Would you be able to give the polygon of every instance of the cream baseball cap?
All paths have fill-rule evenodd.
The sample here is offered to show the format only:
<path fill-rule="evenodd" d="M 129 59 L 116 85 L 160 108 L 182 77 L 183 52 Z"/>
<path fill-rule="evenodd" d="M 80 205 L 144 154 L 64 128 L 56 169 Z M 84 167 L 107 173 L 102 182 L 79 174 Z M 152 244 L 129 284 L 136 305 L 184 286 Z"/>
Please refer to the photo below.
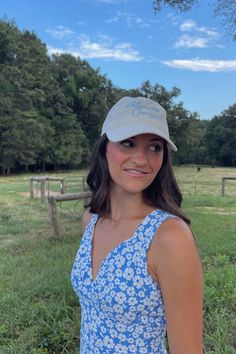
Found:
<path fill-rule="evenodd" d="M 171 140 L 170 141 L 165 109 L 158 103 L 148 98 L 142 97 L 122 97 L 109 111 L 103 124 L 101 135 L 106 134 L 109 140 L 113 142 L 121 141 L 139 134 L 149 133 L 158 135 L 167 141 L 172 150 L 177 151 L 177 148 Z"/>

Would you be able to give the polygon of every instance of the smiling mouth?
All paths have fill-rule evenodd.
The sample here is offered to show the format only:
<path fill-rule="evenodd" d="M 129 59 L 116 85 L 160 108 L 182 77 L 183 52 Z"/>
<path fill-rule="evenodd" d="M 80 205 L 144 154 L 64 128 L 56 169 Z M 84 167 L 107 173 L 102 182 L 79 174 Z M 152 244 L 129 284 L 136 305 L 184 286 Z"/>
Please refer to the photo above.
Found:
<path fill-rule="evenodd" d="M 125 169 L 125 171 L 131 174 L 140 175 L 145 175 L 149 172 L 141 171 L 143 170 L 131 169 Z"/>

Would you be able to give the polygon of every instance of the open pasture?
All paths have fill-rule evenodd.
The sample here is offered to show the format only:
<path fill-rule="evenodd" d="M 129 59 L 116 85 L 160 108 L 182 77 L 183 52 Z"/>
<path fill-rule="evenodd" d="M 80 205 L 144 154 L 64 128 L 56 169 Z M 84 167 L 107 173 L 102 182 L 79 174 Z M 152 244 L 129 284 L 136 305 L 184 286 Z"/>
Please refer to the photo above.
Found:
<path fill-rule="evenodd" d="M 29 175 L 0 177 L 0 315 L 0 354 L 21 354 L 66 353 L 75 354 L 79 344 L 79 330 L 80 314 L 78 302 L 71 288 L 69 275 L 81 235 L 80 217 L 82 212 L 82 202 L 66 202 L 61 204 L 60 219 L 61 231 L 63 236 L 62 240 L 56 242 L 51 239 L 52 232 L 48 212 L 47 203 L 42 204 L 38 198 L 29 200 Z M 206 354 L 231 354 L 236 353 L 236 215 L 236 181 L 226 181 L 225 196 L 221 198 L 221 178 L 225 176 L 236 176 L 236 169 L 202 167 L 199 172 L 195 166 L 174 168 L 184 197 L 183 210 L 192 218 L 192 226 L 203 264 L 205 283 L 204 316 L 204 348 Z M 85 170 L 56 174 L 65 177 L 68 192 L 77 192 L 77 177 L 85 174 Z M 55 192 L 59 190 L 58 184 L 50 183 L 50 190 Z"/>

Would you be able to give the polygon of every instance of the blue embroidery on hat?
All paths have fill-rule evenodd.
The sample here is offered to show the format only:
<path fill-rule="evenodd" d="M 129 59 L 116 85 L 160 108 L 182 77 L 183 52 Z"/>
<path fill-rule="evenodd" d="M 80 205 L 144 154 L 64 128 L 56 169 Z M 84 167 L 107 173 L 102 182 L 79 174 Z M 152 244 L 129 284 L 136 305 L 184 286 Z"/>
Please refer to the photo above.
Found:
<path fill-rule="evenodd" d="M 138 117 L 152 119 L 156 119 L 161 120 L 159 119 L 163 118 L 163 113 L 160 108 L 155 107 L 151 106 L 147 103 L 137 102 L 129 102 L 126 107 L 132 109 L 132 112 L 131 112 L 133 116 Z"/>

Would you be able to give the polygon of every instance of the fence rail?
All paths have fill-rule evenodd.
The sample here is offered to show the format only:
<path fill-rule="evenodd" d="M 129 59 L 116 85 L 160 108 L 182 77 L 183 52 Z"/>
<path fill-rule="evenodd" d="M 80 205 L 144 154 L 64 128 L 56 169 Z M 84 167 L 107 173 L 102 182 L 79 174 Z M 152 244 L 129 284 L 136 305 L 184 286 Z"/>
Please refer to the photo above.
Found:
<path fill-rule="evenodd" d="M 58 202 L 68 201 L 77 200 L 83 200 L 84 202 L 84 209 L 88 206 L 91 196 L 91 192 L 89 191 L 82 191 L 84 192 L 76 193 L 68 193 L 63 195 L 53 196 L 49 196 L 48 198 L 49 212 L 50 215 L 53 232 L 53 234 L 52 238 L 56 240 L 60 239 L 61 237 L 58 212 L 57 203 Z"/>
<path fill-rule="evenodd" d="M 222 177 L 221 193 L 221 196 L 224 196 L 225 192 L 225 181 L 228 180 L 236 180 L 236 177 Z"/>
<path fill-rule="evenodd" d="M 55 181 L 60 182 L 60 193 L 65 193 L 65 178 L 59 177 L 50 177 L 44 176 L 42 177 L 37 176 L 33 177 L 30 177 L 30 198 L 34 198 L 35 195 L 34 190 L 34 182 L 38 182 L 36 183 L 40 184 L 40 198 L 42 203 L 44 203 L 46 199 L 46 181 L 48 184 L 48 193 L 49 191 L 49 181 Z"/>

